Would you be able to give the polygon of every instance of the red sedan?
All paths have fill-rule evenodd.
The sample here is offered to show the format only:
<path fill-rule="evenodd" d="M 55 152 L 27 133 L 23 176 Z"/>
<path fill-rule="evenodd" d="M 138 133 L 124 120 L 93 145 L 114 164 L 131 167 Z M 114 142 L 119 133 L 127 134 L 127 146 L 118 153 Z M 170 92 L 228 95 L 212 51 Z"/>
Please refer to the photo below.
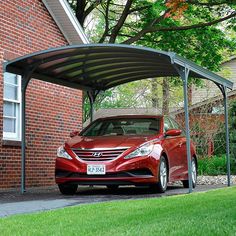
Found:
<path fill-rule="evenodd" d="M 188 187 L 188 175 L 185 132 L 179 126 L 176 121 L 169 117 L 165 116 L 141 116 L 133 115 L 131 116 L 123 116 L 98 119 L 92 123 L 80 133 L 76 134 L 67 141 L 64 146 L 59 147 L 57 152 L 56 167 L 55 173 L 56 181 L 62 194 L 73 194 L 77 191 L 78 185 L 105 185 L 109 188 L 115 189 L 120 185 L 149 185 L 151 188 L 160 192 L 165 192 L 168 182 L 179 181 L 183 182 L 184 187 Z M 193 187 L 196 187 L 197 171 L 197 159 L 194 145 L 191 142 L 192 170 L 192 177 Z"/>

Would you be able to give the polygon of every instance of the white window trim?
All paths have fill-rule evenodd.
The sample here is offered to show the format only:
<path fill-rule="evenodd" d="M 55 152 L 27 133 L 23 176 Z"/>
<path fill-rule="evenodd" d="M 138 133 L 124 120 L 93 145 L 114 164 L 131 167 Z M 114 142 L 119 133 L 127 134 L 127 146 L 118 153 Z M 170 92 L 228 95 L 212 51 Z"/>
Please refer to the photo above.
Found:
<path fill-rule="evenodd" d="M 16 112 L 16 133 L 8 132 L 4 132 L 3 130 L 3 140 L 17 141 L 21 141 L 21 136 L 22 138 L 21 131 L 21 115 L 22 111 L 21 96 L 21 77 L 20 75 L 16 75 L 16 76 L 18 83 L 17 87 L 19 88 L 17 90 L 18 100 L 10 99 L 5 99 L 4 96 L 4 92 L 3 95 L 3 102 L 5 101 L 9 102 L 13 102 L 19 104 L 18 110 Z M 3 76 L 3 87 L 4 85 L 4 74 Z M 3 113 L 3 118 L 6 117 L 6 118 L 9 116 L 4 116 L 4 114 Z M 6 83 L 9 84 L 11 83 Z M 11 116 L 10 118 L 12 118 Z"/>

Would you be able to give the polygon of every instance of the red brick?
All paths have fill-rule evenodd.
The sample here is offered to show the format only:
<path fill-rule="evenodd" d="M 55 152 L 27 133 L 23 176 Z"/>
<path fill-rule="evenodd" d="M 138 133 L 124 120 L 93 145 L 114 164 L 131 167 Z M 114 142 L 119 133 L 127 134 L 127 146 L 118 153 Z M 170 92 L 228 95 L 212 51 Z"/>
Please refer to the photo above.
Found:
<path fill-rule="evenodd" d="M 29 84 L 27 91 L 26 108 L 26 112 L 27 128 L 26 126 L 27 139 L 26 176 L 26 187 L 54 185 L 54 164 L 57 147 L 61 145 L 70 132 L 81 128 L 82 106 L 82 95 L 81 91 L 39 81 L 33 79 Z M 10 60 L 20 56 L 45 49 L 67 45 L 68 43 L 51 17 L 44 5 L 40 0 L 27 0 L 23 1 L 17 0 L 5 0 L 0 2 L 0 16 L 1 20 L 0 29 L 0 95 L 3 99 L 3 73 L 2 64 L 3 60 Z M 9 147 L 0 145 L 0 188 L 11 188 L 20 186 L 21 156 L 21 151 L 20 147 Z M 2 132 L 3 100 L 0 98 L 0 135 L 2 138 Z"/>

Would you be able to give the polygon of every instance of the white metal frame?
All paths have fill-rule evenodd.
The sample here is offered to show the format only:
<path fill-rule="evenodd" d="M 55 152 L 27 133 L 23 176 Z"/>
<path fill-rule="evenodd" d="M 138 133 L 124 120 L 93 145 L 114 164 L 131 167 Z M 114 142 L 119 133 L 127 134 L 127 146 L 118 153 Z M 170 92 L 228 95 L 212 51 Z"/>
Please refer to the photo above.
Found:
<path fill-rule="evenodd" d="M 8 140 L 21 141 L 21 114 L 22 110 L 21 97 L 21 77 L 20 75 L 16 75 L 17 80 L 17 84 L 15 84 L 9 83 L 4 81 L 4 85 L 7 84 L 11 86 L 17 87 L 17 100 L 5 98 L 3 94 L 3 103 L 6 102 L 11 102 L 17 104 L 16 113 L 16 117 L 13 117 L 5 116 L 3 112 L 3 121 L 4 123 L 4 118 L 15 118 L 16 120 L 16 132 L 4 132 L 3 130 L 3 138 L 4 140 Z M 5 73 L 6 73 L 5 71 L 4 75 L 5 77 Z"/>

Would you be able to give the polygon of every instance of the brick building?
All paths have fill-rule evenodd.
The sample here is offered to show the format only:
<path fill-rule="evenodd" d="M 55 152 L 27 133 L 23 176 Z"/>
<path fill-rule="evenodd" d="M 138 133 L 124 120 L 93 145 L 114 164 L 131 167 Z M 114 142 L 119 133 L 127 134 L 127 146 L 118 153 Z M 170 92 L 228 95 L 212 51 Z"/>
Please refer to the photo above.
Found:
<path fill-rule="evenodd" d="M 0 134 L 1 138 L 0 149 L 0 189 L 9 188 L 16 188 L 20 186 L 21 156 L 21 124 L 20 119 L 21 107 L 20 100 L 21 90 L 20 77 L 13 74 L 4 73 L 3 62 L 37 51 L 70 44 L 86 43 L 87 41 L 66 0 L 5 0 L 0 2 L 0 88 Z M 50 185 L 54 185 L 54 163 L 57 147 L 60 146 L 68 135 L 70 131 L 81 128 L 82 116 L 82 104 L 81 91 L 39 81 L 32 79 L 29 84 L 26 97 L 26 138 L 27 142 L 26 173 L 26 187 Z"/>
<path fill-rule="evenodd" d="M 219 153 L 219 149 L 225 150 L 224 124 L 225 120 L 223 101 L 223 96 L 220 90 L 213 82 L 209 81 L 204 81 L 204 86 L 200 88 L 196 87 L 193 87 L 191 100 L 192 104 L 189 106 L 190 124 L 191 132 L 193 139 L 194 139 L 198 133 L 198 140 L 202 146 L 204 146 L 205 150 L 204 155 L 210 155 L 215 153 Z M 225 77 L 234 82 L 233 90 L 228 91 L 228 98 L 229 104 L 236 99 L 236 79 L 235 75 L 236 71 L 236 57 L 234 55 L 228 60 L 221 64 L 221 70 L 220 74 Z M 172 113 L 180 123 L 184 124 L 184 109 L 180 109 Z"/>

